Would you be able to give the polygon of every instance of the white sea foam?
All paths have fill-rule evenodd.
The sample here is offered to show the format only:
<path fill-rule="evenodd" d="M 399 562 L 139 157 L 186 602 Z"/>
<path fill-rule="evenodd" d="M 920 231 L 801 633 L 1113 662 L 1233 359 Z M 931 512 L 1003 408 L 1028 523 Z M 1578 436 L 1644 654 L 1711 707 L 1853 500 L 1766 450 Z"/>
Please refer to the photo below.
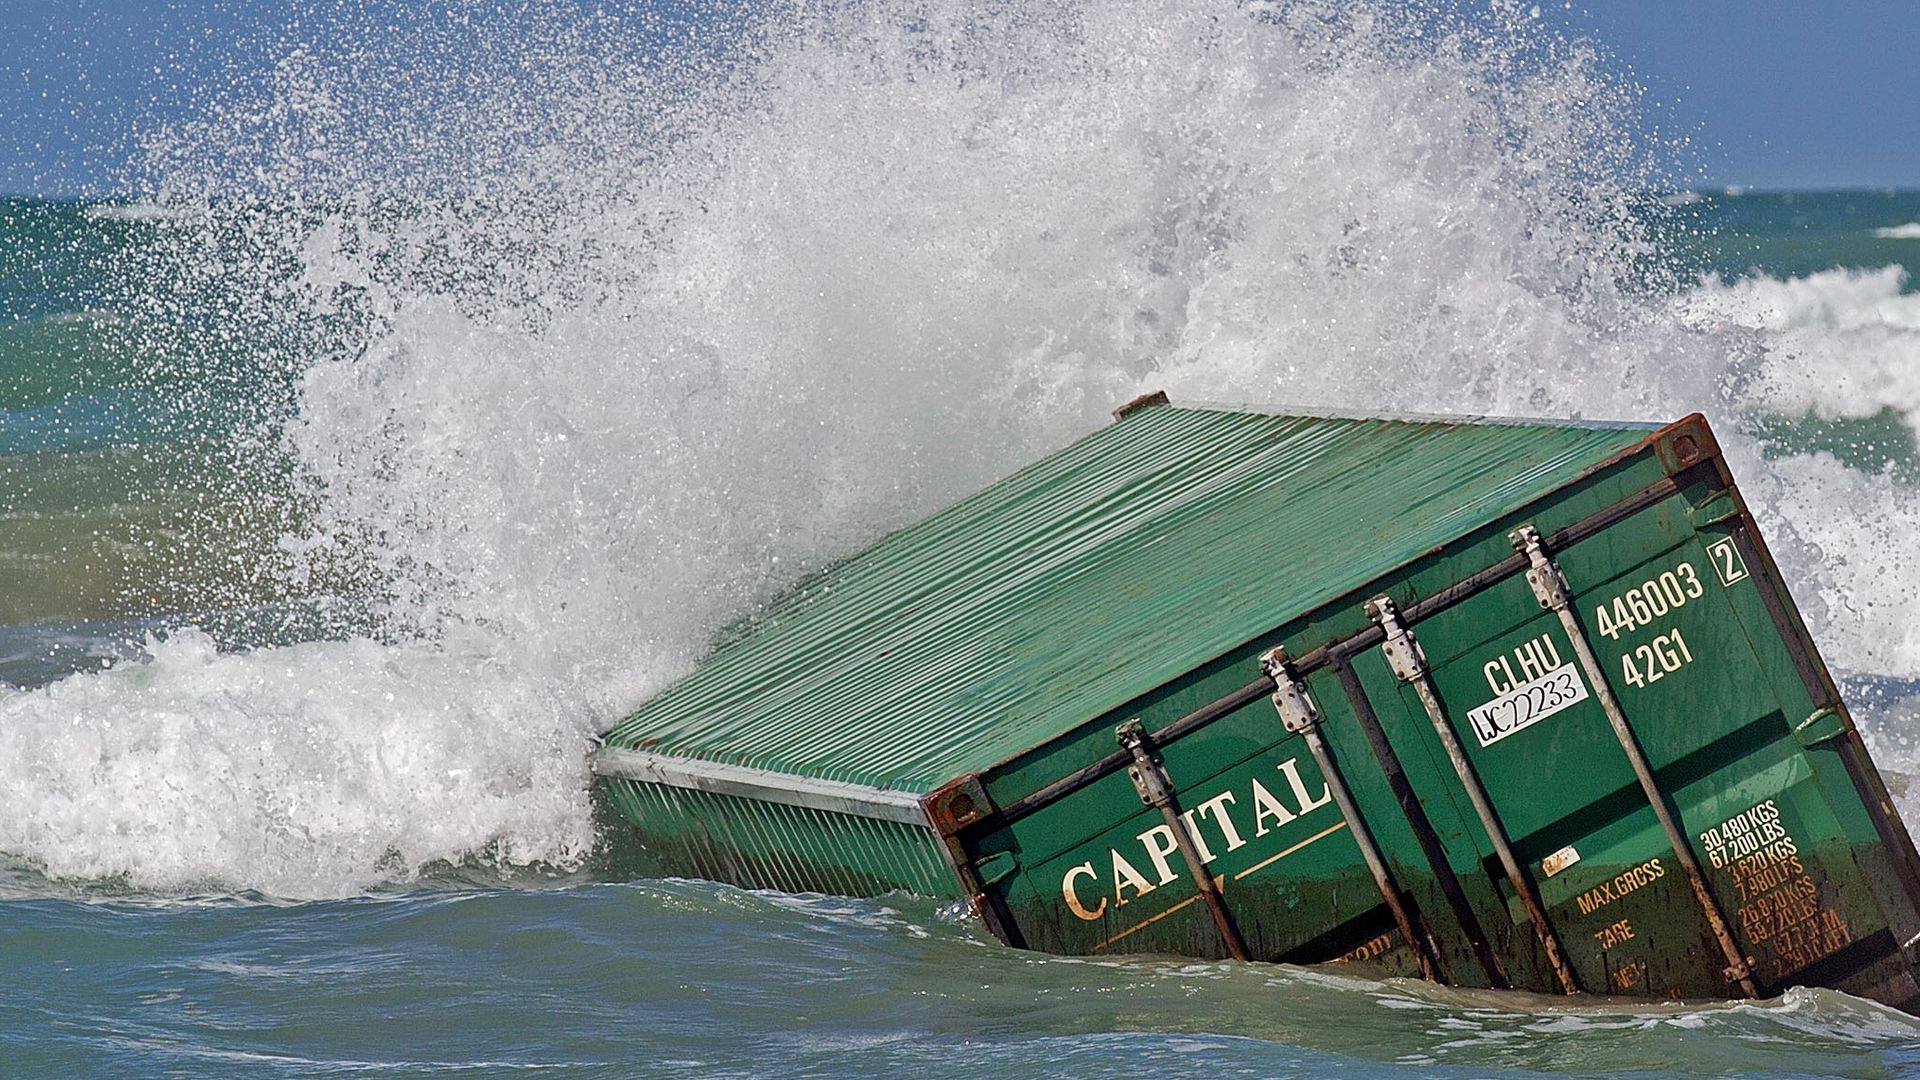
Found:
<path fill-rule="evenodd" d="M 0 761 L 8 762 L 0 850 L 25 854 L 44 873 L 63 878 L 116 879 L 147 888 L 186 893 L 242 886 L 288 897 L 358 892 L 378 878 L 404 880 L 426 862 L 475 858 L 505 864 L 574 860 L 590 846 L 584 785 L 584 728 L 551 698 L 560 689 L 456 645 L 424 650 L 363 641 L 310 643 L 246 654 L 219 654 L 205 635 L 189 630 L 149 645 L 149 659 L 29 692 L 0 689 Z"/>
<path fill-rule="evenodd" d="M 1905 291 L 1909 276 L 1903 267 L 1894 265 L 1872 270 L 1835 269 L 1788 280 L 1759 276 L 1726 283 L 1708 280 L 1684 295 L 1678 306 L 1684 323 L 1711 331 L 1729 326 L 1764 331 L 1766 349 L 1738 371 L 1740 404 L 1745 411 L 1793 415 L 1810 412 L 1829 417 L 1863 417 L 1888 407 L 1905 414 L 1909 422 L 1920 429 L 1920 294 Z"/>
<path fill-rule="evenodd" d="M 221 92 L 194 123 L 155 137 L 162 205 L 198 210 L 207 226 L 168 231 L 180 276 L 221 283 L 237 327 L 333 329 L 326 344 L 294 357 L 299 416 L 283 431 L 316 510 L 283 544 L 293 579 L 347 562 L 369 568 L 365 603 L 391 645 L 362 640 L 216 657 L 194 638 L 155 647 L 153 660 L 1 699 L 0 846 L 63 876 L 113 875 L 159 890 L 218 883 L 300 897 L 352 892 L 466 856 L 568 862 L 585 836 L 584 736 L 691 664 L 713 630 L 779 585 L 1101 423 L 1111 405 L 1149 387 L 1192 399 L 1308 402 L 1333 408 L 1670 418 L 1700 407 L 1713 413 L 1782 555 L 1826 602 L 1808 604 L 1832 658 L 1851 669 L 1920 673 L 1917 512 L 1901 485 L 1812 456 L 1767 463 L 1741 418 L 1800 405 L 1863 414 L 1901 395 L 1901 372 L 1872 351 L 1913 333 L 1893 273 L 1668 289 L 1633 211 L 1649 181 L 1629 131 L 1631 94 L 1509 4 L 1471 26 L 1382 4 L 1266 3 L 1241 14 L 1179 0 L 1078 0 L 1006 7 L 885 1 L 771 15 L 718 49 L 652 51 L 647 33 L 608 18 L 526 27 L 509 18 L 408 23 L 406 39 L 376 40 L 385 19 L 330 27 L 288 47 L 268 79 Z M 225 196 L 239 183 L 303 208 L 277 216 Z M 1821 319 L 1850 328 L 1859 348 L 1827 349 Z"/>
<path fill-rule="evenodd" d="M 1896 226 L 1877 228 L 1873 231 L 1876 238 L 1889 239 L 1920 239 L 1920 222 L 1912 222 Z"/>
<path fill-rule="evenodd" d="M 1763 276 L 1724 283 L 1705 281 L 1678 302 L 1680 322 L 1715 333 L 1757 330 L 1765 347 L 1726 372 L 1740 412 L 1793 418 L 1808 414 L 1826 418 L 1868 417 L 1888 408 L 1903 416 L 1909 429 L 1920 430 L 1920 295 L 1902 291 L 1908 276 L 1900 266 L 1868 271 L 1837 269 L 1787 281 Z M 1849 670 L 1920 677 L 1920 495 L 1909 481 L 1893 475 L 1867 475 L 1824 454 L 1801 454 L 1769 462 L 1754 461 L 1748 452 L 1740 467 L 1796 549 L 1788 563 L 1796 594 L 1813 615 L 1830 660 Z M 1889 763 L 1912 773 L 1920 763 L 1920 756 L 1905 752 Z"/>

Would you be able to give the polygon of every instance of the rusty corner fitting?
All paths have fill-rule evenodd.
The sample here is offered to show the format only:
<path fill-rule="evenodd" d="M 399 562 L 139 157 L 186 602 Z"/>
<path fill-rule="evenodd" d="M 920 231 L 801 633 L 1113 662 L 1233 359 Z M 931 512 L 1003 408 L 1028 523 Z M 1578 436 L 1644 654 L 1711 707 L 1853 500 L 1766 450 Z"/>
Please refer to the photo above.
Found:
<path fill-rule="evenodd" d="M 1720 448 L 1705 416 L 1696 412 L 1653 433 L 1649 439 L 1667 475 L 1674 476 L 1700 463 L 1721 456 Z"/>
<path fill-rule="evenodd" d="M 1133 413 L 1144 408 L 1170 405 L 1170 400 L 1165 390 L 1156 390 L 1136 397 L 1114 409 L 1112 414 L 1115 421 L 1122 420 Z"/>
<path fill-rule="evenodd" d="M 944 837 L 950 837 L 971 826 L 992 816 L 996 809 L 976 773 L 961 777 L 924 796 L 920 802 L 934 831 Z"/>

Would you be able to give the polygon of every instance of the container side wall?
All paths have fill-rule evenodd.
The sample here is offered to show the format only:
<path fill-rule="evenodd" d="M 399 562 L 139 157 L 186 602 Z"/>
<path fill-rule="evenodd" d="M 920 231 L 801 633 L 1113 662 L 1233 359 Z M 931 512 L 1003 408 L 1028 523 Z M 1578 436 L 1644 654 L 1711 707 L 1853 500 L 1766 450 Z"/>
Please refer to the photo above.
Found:
<path fill-rule="evenodd" d="M 925 828 L 659 784 L 604 777 L 600 781 L 610 804 L 637 832 L 646 871 L 664 876 L 696 877 L 731 883 L 746 888 L 868 896 L 904 891 L 932 897 L 958 898 L 958 887 L 932 832 Z"/>

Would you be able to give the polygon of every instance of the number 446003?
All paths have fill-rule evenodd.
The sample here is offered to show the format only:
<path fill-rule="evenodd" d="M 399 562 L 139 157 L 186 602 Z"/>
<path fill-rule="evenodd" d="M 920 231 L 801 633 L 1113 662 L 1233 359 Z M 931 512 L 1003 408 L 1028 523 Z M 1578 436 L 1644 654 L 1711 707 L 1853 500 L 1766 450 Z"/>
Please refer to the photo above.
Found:
<path fill-rule="evenodd" d="M 1601 603 L 1595 608 L 1596 623 L 1600 634 L 1616 641 L 1622 633 L 1630 632 L 1647 625 L 1704 594 L 1704 588 L 1691 562 L 1682 562 L 1673 570 L 1663 572 L 1613 598 L 1610 603 Z"/>

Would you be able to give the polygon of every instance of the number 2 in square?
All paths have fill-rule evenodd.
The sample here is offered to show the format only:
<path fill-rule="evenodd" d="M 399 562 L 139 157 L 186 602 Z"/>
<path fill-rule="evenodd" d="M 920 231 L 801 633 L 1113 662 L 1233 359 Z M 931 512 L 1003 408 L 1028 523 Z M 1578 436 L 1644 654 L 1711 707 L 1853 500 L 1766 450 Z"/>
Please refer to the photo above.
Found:
<path fill-rule="evenodd" d="M 1723 586 L 1729 586 L 1748 577 L 1748 572 L 1732 539 L 1724 538 L 1709 545 L 1707 549 L 1713 567 Z"/>

